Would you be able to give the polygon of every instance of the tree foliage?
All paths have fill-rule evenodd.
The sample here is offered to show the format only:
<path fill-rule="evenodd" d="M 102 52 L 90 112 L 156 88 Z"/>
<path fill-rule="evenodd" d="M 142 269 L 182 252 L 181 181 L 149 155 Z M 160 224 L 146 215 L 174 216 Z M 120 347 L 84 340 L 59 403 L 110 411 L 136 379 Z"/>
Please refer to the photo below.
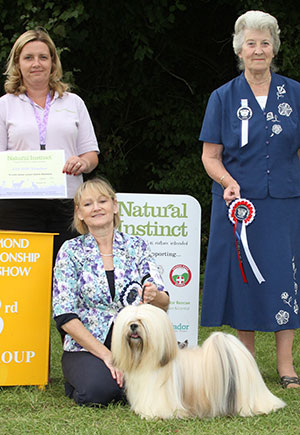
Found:
<path fill-rule="evenodd" d="M 237 16 L 249 9 L 260 9 L 269 12 L 277 17 L 281 30 L 282 46 L 278 61 L 280 72 L 300 81 L 299 54 L 299 14 L 291 0 L 286 0 L 284 9 L 279 2 L 256 0 L 85 0 L 11 0 L 7 2 L 0 0 L 0 60 L 3 73 L 6 59 L 13 43 L 19 35 L 28 29 L 41 26 L 48 30 L 59 50 L 64 70 L 64 79 L 72 84 L 74 91 L 84 99 L 90 111 L 101 149 L 101 158 L 97 172 L 106 176 L 119 191 L 175 193 L 190 194 L 198 199 L 202 207 L 204 246 L 207 240 L 210 202 L 210 182 L 201 164 L 201 145 L 198 138 L 207 99 L 212 90 L 237 75 L 236 62 L 232 49 L 231 36 Z"/>

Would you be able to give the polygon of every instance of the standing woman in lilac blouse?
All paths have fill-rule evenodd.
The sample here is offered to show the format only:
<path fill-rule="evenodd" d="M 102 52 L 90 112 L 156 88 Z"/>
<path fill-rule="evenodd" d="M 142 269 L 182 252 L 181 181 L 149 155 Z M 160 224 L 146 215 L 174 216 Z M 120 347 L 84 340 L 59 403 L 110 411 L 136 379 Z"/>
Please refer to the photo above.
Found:
<path fill-rule="evenodd" d="M 275 332 L 277 368 L 283 388 L 299 388 L 300 382 L 293 364 L 292 349 L 295 329 L 300 328 L 300 291 L 300 136 L 300 84 L 294 80 L 274 73 L 273 60 L 280 48 L 279 29 L 276 18 L 262 11 L 249 11 L 236 19 L 233 46 L 243 73 L 213 92 L 210 97 L 199 138 L 204 142 L 202 160 L 208 175 L 213 179 L 211 224 L 202 303 L 201 325 L 206 326 L 229 325 L 237 330 L 238 337 L 255 355 L 255 331 Z"/>
<path fill-rule="evenodd" d="M 140 237 L 130 236 L 117 231 L 120 220 L 115 192 L 107 181 L 100 179 L 86 181 L 77 191 L 74 198 L 74 226 L 81 235 L 64 243 L 58 254 L 54 270 L 53 309 L 54 316 L 58 329 L 64 338 L 64 350 L 62 360 L 62 367 L 66 382 L 65 385 L 66 395 L 75 400 L 79 404 L 97 404 L 106 405 L 111 402 L 120 400 L 123 396 L 123 374 L 113 366 L 112 355 L 110 350 L 113 322 L 119 311 L 126 305 L 136 305 L 142 303 L 150 303 L 167 311 L 169 299 L 153 256 L 147 245 Z"/>
<path fill-rule="evenodd" d="M 6 69 L 5 94 L 0 99 L 0 152 L 16 151 L 64 150 L 66 159 L 60 170 L 67 174 L 67 197 L 59 199 L 44 199 L 40 197 L 32 199 L 1 199 L 0 204 L 1 211 L 0 218 L 0 229 L 60 233 L 54 239 L 54 258 L 59 247 L 63 241 L 75 235 L 69 229 L 73 211 L 73 198 L 76 190 L 83 181 L 83 174 L 89 173 L 97 166 L 99 149 L 93 126 L 87 109 L 82 99 L 76 94 L 69 92 L 69 86 L 62 81 L 62 69 L 60 60 L 54 43 L 47 32 L 41 29 L 27 31 L 18 37 L 11 50 Z"/>

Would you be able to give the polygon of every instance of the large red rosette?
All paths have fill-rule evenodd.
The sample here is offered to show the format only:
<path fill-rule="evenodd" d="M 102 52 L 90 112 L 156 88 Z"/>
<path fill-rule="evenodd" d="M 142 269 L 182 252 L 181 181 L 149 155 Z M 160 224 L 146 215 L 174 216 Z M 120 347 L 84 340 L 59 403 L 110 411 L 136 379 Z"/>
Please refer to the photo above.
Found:
<path fill-rule="evenodd" d="M 234 226 L 234 233 L 235 239 L 238 258 L 241 272 L 244 282 L 247 283 L 247 279 L 244 271 L 241 254 L 240 248 L 240 244 L 242 244 L 246 257 L 254 274 L 256 278 L 260 284 L 265 281 L 255 262 L 249 249 L 246 230 L 246 226 L 253 222 L 256 213 L 254 205 L 248 200 L 244 198 L 239 198 L 231 203 L 228 212 L 228 216 L 230 220 Z"/>

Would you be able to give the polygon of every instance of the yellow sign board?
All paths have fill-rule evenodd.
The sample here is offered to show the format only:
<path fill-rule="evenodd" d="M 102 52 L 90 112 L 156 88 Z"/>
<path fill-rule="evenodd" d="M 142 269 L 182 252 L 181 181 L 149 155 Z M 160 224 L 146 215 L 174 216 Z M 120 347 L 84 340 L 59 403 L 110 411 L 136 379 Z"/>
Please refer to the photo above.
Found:
<path fill-rule="evenodd" d="M 48 383 L 49 360 L 50 318 L 53 245 L 53 233 L 40 233 L 9 231 L 0 231 L 0 386 L 27 385 L 37 385 L 42 387 Z"/>

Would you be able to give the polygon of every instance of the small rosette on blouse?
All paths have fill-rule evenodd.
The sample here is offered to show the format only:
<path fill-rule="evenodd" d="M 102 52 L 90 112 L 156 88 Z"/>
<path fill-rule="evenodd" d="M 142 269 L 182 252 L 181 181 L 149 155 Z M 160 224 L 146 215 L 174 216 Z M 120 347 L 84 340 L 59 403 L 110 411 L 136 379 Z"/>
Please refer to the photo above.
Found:
<path fill-rule="evenodd" d="M 246 229 L 246 226 L 253 222 L 256 213 L 254 205 L 248 200 L 243 198 L 239 198 L 232 202 L 229 208 L 228 212 L 228 216 L 230 220 L 234 225 L 234 233 L 237 251 L 238 258 L 241 271 L 244 282 L 247 283 L 242 261 L 240 249 L 240 242 L 241 242 L 247 259 L 254 274 L 259 283 L 261 283 L 265 281 L 256 264 L 251 254 L 248 244 Z"/>

